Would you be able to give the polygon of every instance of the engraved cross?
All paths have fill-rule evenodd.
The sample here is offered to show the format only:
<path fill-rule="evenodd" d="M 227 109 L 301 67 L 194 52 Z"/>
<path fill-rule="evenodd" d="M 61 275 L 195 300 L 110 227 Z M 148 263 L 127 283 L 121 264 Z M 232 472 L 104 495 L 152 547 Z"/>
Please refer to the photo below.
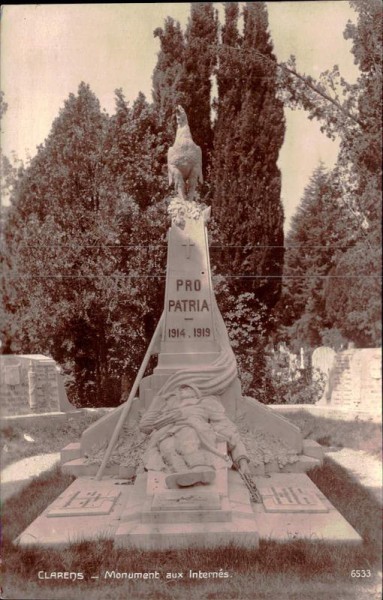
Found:
<path fill-rule="evenodd" d="M 186 258 L 189 259 L 190 259 L 191 251 L 191 246 L 195 246 L 195 245 L 193 242 L 192 244 L 189 237 L 186 243 L 181 245 L 185 247 L 186 247 Z"/>

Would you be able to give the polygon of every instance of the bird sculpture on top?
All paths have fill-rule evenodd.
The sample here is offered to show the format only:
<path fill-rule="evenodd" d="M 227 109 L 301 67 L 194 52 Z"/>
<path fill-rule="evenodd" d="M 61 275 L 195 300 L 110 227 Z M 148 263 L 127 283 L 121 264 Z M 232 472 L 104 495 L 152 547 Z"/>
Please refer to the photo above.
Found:
<path fill-rule="evenodd" d="M 168 163 L 169 185 L 174 184 L 178 196 L 183 200 L 193 201 L 195 192 L 198 181 L 203 182 L 202 167 L 202 152 L 200 147 L 193 141 L 186 113 L 182 106 L 178 105 L 176 109 L 177 130 L 174 145 L 169 148 L 168 153 Z"/>

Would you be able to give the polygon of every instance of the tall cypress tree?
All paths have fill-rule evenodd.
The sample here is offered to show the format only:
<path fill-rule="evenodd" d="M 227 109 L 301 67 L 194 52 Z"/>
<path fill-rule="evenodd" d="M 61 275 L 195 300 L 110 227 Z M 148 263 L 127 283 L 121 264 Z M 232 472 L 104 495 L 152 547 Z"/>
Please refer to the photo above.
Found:
<path fill-rule="evenodd" d="M 202 148 L 203 165 L 204 175 L 208 171 L 213 144 L 213 135 L 211 117 L 211 106 L 212 74 L 216 63 L 218 36 L 218 26 L 217 13 L 211 2 L 196 2 L 191 4 L 191 12 L 185 35 L 186 43 L 184 57 L 183 75 L 180 88 L 183 94 L 184 109 L 186 110 L 194 141 Z"/>
<path fill-rule="evenodd" d="M 241 39 L 238 28 L 239 11 L 238 2 L 225 3 L 225 22 L 222 28 L 222 35 L 219 50 L 219 62 L 216 75 L 217 79 L 218 97 L 215 104 L 216 112 L 216 120 L 214 130 L 214 147 L 211 178 L 212 190 L 213 223 L 217 225 L 215 240 L 222 246 L 220 252 L 216 253 L 213 247 L 212 259 L 217 265 L 222 274 L 227 272 L 227 265 L 230 265 L 234 252 L 227 247 L 228 241 L 233 238 L 235 223 L 233 218 L 228 218 L 227 210 L 229 198 L 234 198 L 237 182 L 237 170 L 238 158 L 236 154 L 236 138 L 238 134 L 236 124 L 241 107 L 242 81 L 241 52 L 240 54 Z"/>
<path fill-rule="evenodd" d="M 222 39 L 223 47 L 220 57 L 218 72 L 218 87 L 219 93 L 213 164 L 213 213 L 216 219 L 222 245 L 232 247 L 230 251 L 223 254 L 224 264 L 220 267 L 233 276 L 231 287 L 235 292 L 254 292 L 257 299 L 270 308 L 274 306 L 280 294 L 283 259 L 283 210 L 280 196 L 281 188 L 281 178 L 277 163 L 279 151 L 283 143 L 285 127 L 282 103 L 277 99 L 275 58 L 268 28 L 268 17 L 264 2 L 247 3 L 243 10 L 244 22 L 243 36 L 239 35 L 236 29 L 238 14 L 237 2 L 227 5 L 225 26 Z"/>
<path fill-rule="evenodd" d="M 185 39 L 179 23 L 169 16 L 164 23 L 164 28 L 157 28 L 154 32 L 154 36 L 159 38 L 160 42 L 160 50 L 158 54 L 158 60 L 152 76 L 153 86 L 152 90 L 154 105 L 159 115 L 162 126 L 167 138 L 168 143 L 172 143 L 176 129 L 176 124 L 174 116 L 174 109 L 176 105 L 183 102 L 183 96 L 180 90 L 181 80 L 183 76 L 183 67 Z"/>
<path fill-rule="evenodd" d="M 169 143 L 173 142 L 176 126 L 174 109 L 177 104 L 181 104 L 186 111 L 194 140 L 202 149 L 204 173 L 207 172 L 213 144 L 213 136 L 211 120 L 211 80 L 216 60 L 218 31 L 218 23 L 216 11 L 211 3 L 196 2 L 191 4 L 191 12 L 185 34 L 183 34 L 179 24 L 169 17 L 165 22 L 164 28 L 157 28 L 154 33 L 160 40 L 161 46 L 156 67 L 153 74 L 153 99 L 168 137 Z"/>
<path fill-rule="evenodd" d="M 229 224 L 225 220 L 225 203 L 220 198 L 229 194 L 230 184 L 235 181 L 236 167 L 235 142 L 233 138 L 237 132 L 235 126 L 241 107 L 241 69 L 240 38 L 238 30 L 238 20 L 239 14 L 238 3 L 225 3 L 225 23 L 222 29 L 222 41 L 219 51 L 219 65 L 217 72 L 218 102 L 216 101 L 217 114 L 214 132 L 214 149 L 212 178 L 214 185 L 214 214 L 221 227 L 222 233 Z"/>

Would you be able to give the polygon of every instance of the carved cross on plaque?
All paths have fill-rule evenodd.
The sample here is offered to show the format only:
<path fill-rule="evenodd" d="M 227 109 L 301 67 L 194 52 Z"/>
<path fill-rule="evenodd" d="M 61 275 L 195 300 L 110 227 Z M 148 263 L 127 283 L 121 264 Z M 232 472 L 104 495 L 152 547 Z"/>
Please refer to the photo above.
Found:
<path fill-rule="evenodd" d="M 186 247 L 186 258 L 189 259 L 190 259 L 191 251 L 191 246 L 195 246 L 195 244 L 193 243 L 191 243 L 190 238 L 188 238 L 187 243 L 181 245 L 184 247 Z"/>

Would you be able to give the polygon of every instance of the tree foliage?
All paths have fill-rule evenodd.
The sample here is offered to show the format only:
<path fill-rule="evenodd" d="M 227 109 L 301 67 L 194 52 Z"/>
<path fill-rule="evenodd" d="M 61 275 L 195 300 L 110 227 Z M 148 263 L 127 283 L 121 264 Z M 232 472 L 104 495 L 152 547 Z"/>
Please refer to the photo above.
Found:
<path fill-rule="evenodd" d="M 231 286 L 237 293 L 244 292 L 254 293 L 257 300 L 270 308 L 274 306 L 279 297 L 283 264 L 283 210 L 281 200 L 281 178 L 277 163 L 279 151 L 283 143 L 285 127 L 282 102 L 276 97 L 276 68 L 270 68 L 270 62 L 275 61 L 268 26 L 267 10 L 263 2 L 247 3 L 243 10 L 244 22 L 243 36 L 238 31 L 238 3 L 225 4 L 225 25 L 223 29 L 217 76 L 218 93 L 212 176 L 212 208 L 217 225 L 220 245 L 229 248 L 222 253 L 220 266 L 223 271 L 235 277 L 231 282 Z"/>
<path fill-rule="evenodd" d="M 335 266 L 330 272 L 332 279 L 327 282 L 324 289 L 325 297 L 325 308 L 328 321 L 341 331 L 344 336 L 351 340 L 359 347 L 379 346 L 381 342 L 381 284 L 379 272 L 382 258 L 380 247 L 366 253 L 365 242 L 360 241 L 340 256 Z"/>
<path fill-rule="evenodd" d="M 336 187 L 333 174 L 326 171 L 322 164 L 313 173 L 299 206 L 292 220 L 291 227 L 286 239 L 286 246 L 283 295 L 277 307 L 277 311 L 284 326 L 288 328 L 289 337 L 294 340 L 297 347 L 304 346 L 313 347 L 322 343 L 322 332 L 332 325 L 326 311 L 327 278 L 331 281 L 330 286 L 336 285 L 335 279 L 332 273 L 338 259 L 349 247 L 353 246 L 358 238 L 358 231 L 352 214 L 345 211 L 340 191 Z"/>
<path fill-rule="evenodd" d="M 127 103 L 121 90 L 116 90 L 116 112 L 109 120 L 104 142 L 102 159 L 103 167 L 103 178 L 107 184 L 103 190 L 111 202 L 117 195 L 126 194 L 134 198 L 141 210 L 145 210 L 159 202 L 167 193 L 166 140 L 160 123 L 158 114 L 152 105 L 148 103 L 144 95 L 140 93 L 131 108 Z"/>
<path fill-rule="evenodd" d="M 154 32 L 154 36 L 159 38 L 160 42 L 160 50 L 158 54 L 157 63 L 152 76 L 153 86 L 153 99 L 156 110 L 159 115 L 162 126 L 166 133 L 167 144 L 172 143 L 175 135 L 176 128 L 176 124 L 174 116 L 174 109 L 176 105 L 183 102 L 183 98 L 180 88 L 183 72 L 183 60 L 185 44 L 184 35 L 179 23 L 168 17 L 165 22 L 163 28 L 159 27 Z"/>
<path fill-rule="evenodd" d="M 379 345 L 381 341 L 379 312 L 381 294 L 380 275 L 381 215 L 381 86 L 382 4 L 377 0 L 350 1 L 359 18 L 356 24 L 348 23 L 344 34 L 345 38 L 352 40 L 352 52 L 361 71 L 355 84 L 350 84 L 342 76 L 337 65 L 323 73 L 318 80 L 298 73 L 294 57 L 279 70 L 279 80 L 284 100 L 291 108 L 305 108 L 310 119 L 318 119 L 323 132 L 330 138 L 340 140 L 340 149 L 337 163 L 331 176 L 331 200 L 337 203 L 337 213 L 330 212 L 330 221 L 325 214 L 318 222 L 321 238 L 327 237 L 331 240 L 335 234 L 341 249 L 334 247 L 329 255 L 319 253 L 317 267 L 326 272 L 327 284 L 321 287 L 319 304 L 314 302 L 310 261 L 297 267 L 294 263 L 293 255 L 288 251 L 285 274 L 287 278 L 296 266 L 306 278 L 302 294 L 302 284 L 285 282 L 285 301 L 289 297 L 290 318 L 295 324 L 291 333 L 297 333 L 297 327 L 307 344 L 318 343 L 323 334 L 327 334 L 332 325 L 340 334 L 360 345 Z M 303 244 L 298 229 L 311 233 L 313 208 L 316 204 L 313 198 L 309 199 L 306 190 L 289 238 Z M 318 196 L 320 186 L 316 179 Z M 305 212 L 311 202 L 311 210 Z M 311 305 L 306 301 L 311 297 Z"/>
<path fill-rule="evenodd" d="M 147 315 L 158 312 L 158 286 L 152 279 L 156 260 L 165 258 L 161 247 L 149 255 L 140 251 L 141 245 L 147 247 L 156 232 L 159 245 L 163 242 L 161 228 L 163 204 L 150 205 L 144 212 L 139 205 L 151 203 L 144 196 L 152 188 L 161 189 L 162 176 L 158 175 L 157 185 L 153 184 L 150 173 L 145 177 L 144 167 L 152 151 L 150 141 L 154 135 L 149 108 L 141 96 L 133 106 L 134 123 L 121 124 L 120 137 L 114 137 L 116 120 L 130 114 L 128 107 L 122 105 L 121 97 L 115 120 L 110 120 L 100 110 L 98 101 L 87 85 L 81 84 L 77 95 L 71 94 L 47 138 L 28 168 L 15 195 L 5 235 L 8 258 L 5 291 L 9 318 L 8 329 L 13 330 L 13 351 L 50 353 L 73 378 L 72 399 L 82 404 L 101 405 L 115 404 L 119 397 L 119 383 L 122 373 L 133 378 L 145 349 L 152 326 Z M 129 173 L 129 166 L 132 155 L 137 164 L 141 158 L 143 163 Z M 144 141 L 140 158 L 137 149 L 139 136 Z M 124 179 L 127 170 L 130 177 Z"/>
<path fill-rule="evenodd" d="M 381 106 L 382 66 L 381 56 L 382 36 L 382 6 L 379 0 L 350 1 L 358 16 L 357 24 L 348 23 L 343 37 L 353 40 L 352 52 L 360 69 L 360 74 L 355 84 L 348 83 L 341 74 L 337 65 L 322 74 L 318 81 L 309 76 L 297 73 L 295 58 L 291 57 L 290 62 L 279 70 L 281 90 L 285 101 L 292 108 L 302 108 L 306 110 L 310 119 L 318 119 L 323 132 L 333 139 L 340 138 L 340 152 L 336 170 L 344 199 L 355 214 L 360 226 L 367 225 L 370 242 L 379 242 L 381 217 Z"/>
<path fill-rule="evenodd" d="M 217 60 L 218 26 L 217 14 L 211 2 L 196 2 L 191 4 L 191 12 L 185 35 L 184 69 L 180 87 L 183 97 L 184 107 L 187 113 L 194 141 L 202 148 L 203 171 L 206 178 L 210 165 L 213 142 L 213 132 L 211 114 L 212 77 Z"/>

